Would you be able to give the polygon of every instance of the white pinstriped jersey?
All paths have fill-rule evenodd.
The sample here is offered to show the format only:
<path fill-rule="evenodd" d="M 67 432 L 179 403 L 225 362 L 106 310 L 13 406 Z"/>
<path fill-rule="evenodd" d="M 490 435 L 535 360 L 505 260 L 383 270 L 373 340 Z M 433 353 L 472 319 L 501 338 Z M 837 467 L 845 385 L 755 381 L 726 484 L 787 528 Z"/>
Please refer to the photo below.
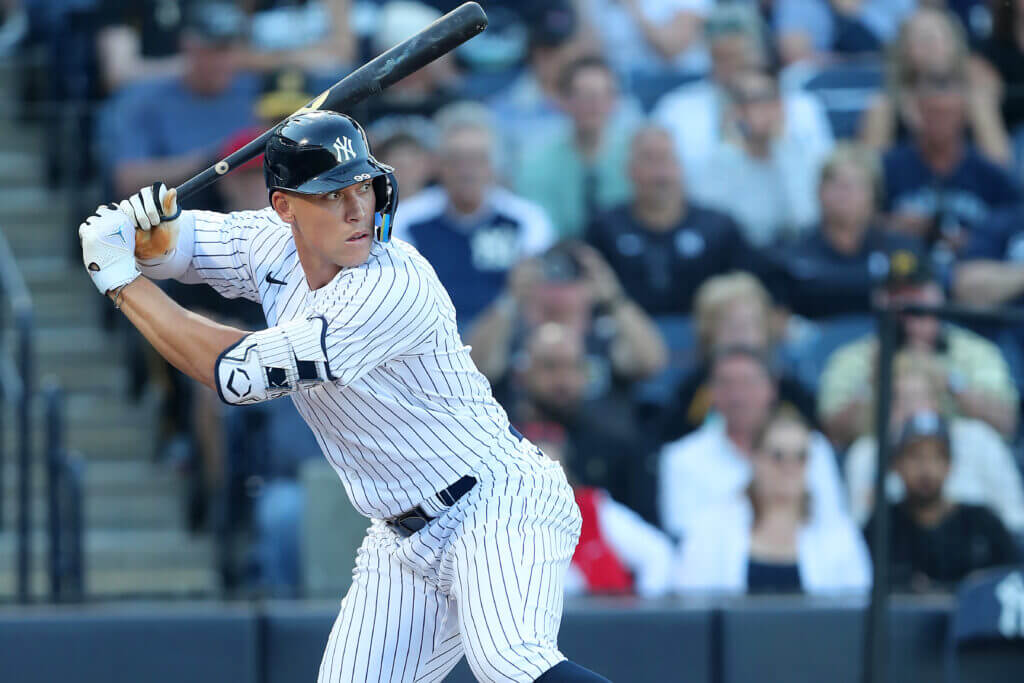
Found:
<path fill-rule="evenodd" d="M 412 246 L 400 240 L 372 244 L 368 262 L 358 267 L 343 268 L 326 286 L 310 292 L 290 230 L 270 208 L 229 214 L 195 211 L 195 248 L 189 269 L 180 279 L 185 282 L 206 282 L 226 298 L 244 297 L 261 304 L 269 326 L 317 314 L 327 319 L 326 345 L 329 367 L 336 380 L 291 394 L 297 409 L 313 431 L 325 455 L 340 476 L 354 506 L 367 517 L 388 518 L 430 499 L 464 475 L 486 468 L 500 468 L 525 457 L 518 440 L 510 433 L 507 416 L 492 396 L 488 381 L 475 367 L 457 331 L 454 307 L 431 266 Z"/>

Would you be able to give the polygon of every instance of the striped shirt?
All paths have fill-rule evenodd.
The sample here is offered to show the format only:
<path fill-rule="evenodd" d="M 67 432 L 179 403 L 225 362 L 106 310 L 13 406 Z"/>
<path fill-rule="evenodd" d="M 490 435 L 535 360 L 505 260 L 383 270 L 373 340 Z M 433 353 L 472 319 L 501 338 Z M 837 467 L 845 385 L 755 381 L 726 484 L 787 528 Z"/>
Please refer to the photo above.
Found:
<path fill-rule="evenodd" d="M 339 475 L 355 508 L 368 517 L 385 518 L 397 515 L 429 499 L 462 476 L 524 458 L 519 439 L 510 433 L 507 415 L 492 396 L 488 381 L 478 372 L 458 334 L 453 304 L 430 264 L 410 245 L 400 240 L 372 244 L 367 263 L 343 269 L 324 287 L 310 292 L 289 227 L 269 209 L 225 214 L 196 211 L 194 255 L 182 282 L 205 282 L 227 298 L 243 297 L 261 304 L 269 326 L 320 314 L 327 320 L 326 349 L 333 380 L 290 395 L 328 459 Z"/>

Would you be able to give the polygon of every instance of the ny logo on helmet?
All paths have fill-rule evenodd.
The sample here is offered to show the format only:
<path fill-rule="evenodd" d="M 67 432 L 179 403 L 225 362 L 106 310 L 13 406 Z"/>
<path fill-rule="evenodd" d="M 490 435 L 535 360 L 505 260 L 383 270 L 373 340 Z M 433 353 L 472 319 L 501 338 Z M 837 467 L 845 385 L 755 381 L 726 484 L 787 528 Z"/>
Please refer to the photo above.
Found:
<path fill-rule="evenodd" d="M 342 136 L 339 136 L 333 144 L 335 155 L 339 163 L 343 163 L 357 156 L 353 148 L 352 140 L 348 136 L 343 136 L 344 142 L 342 142 Z"/>

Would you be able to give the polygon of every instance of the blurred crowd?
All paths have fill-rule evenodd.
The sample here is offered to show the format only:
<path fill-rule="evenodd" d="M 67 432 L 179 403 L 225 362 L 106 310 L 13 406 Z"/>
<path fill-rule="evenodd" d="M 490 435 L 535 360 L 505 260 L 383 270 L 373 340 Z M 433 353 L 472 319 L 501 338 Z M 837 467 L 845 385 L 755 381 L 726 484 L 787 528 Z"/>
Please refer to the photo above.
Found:
<path fill-rule="evenodd" d="M 1024 0 L 523 0 L 484 3 L 491 22 L 486 33 L 349 111 L 365 125 L 377 158 L 395 167 L 402 193 L 394 234 L 423 252 L 452 296 L 464 339 L 516 427 L 566 466 L 584 516 L 583 533 L 567 584 L 572 592 L 659 594 L 690 591 L 835 593 L 865 591 L 871 583 L 870 529 L 880 514 L 891 519 L 893 581 L 900 591 L 948 590 L 972 570 L 1020 561 L 1024 531 L 1019 388 L 1024 377 L 1024 325 L 965 326 L 922 315 L 899 320 L 889 419 L 892 459 L 885 502 L 875 505 L 877 348 L 873 304 L 1019 305 L 1024 296 Z M 106 197 L 122 197 L 156 180 L 175 185 L 253 138 L 347 73 L 460 3 L 393 0 L 136 0 L 8 0 L 7 25 L 25 16 L 27 40 L 43 45 L 66 70 L 53 95 L 94 103 L 79 123 Z M 302 491 L 295 473 L 320 450 L 288 401 L 223 412 L 216 397 L 184 380 L 138 345 L 137 388 L 160 387 L 165 403 L 162 457 L 181 466 L 193 482 L 192 527 L 249 538 L 238 558 L 224 558 L 226 583 L 288 595 L 297 589 Z M 267 205 L 259 162 L 252 162 L 185 207 L 240 211 Z M 221 300 L 207 288 L 164 283 L 177 298 L 196 309 L 255 328 L 265 325 L 258 306 Z"/>

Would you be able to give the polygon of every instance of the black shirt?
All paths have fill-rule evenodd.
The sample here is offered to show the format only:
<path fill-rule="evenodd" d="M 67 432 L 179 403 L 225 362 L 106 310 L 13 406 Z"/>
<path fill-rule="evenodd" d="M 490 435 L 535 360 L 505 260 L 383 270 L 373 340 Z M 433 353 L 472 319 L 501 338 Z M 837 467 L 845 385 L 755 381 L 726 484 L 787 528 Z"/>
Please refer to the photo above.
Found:
<path fill-rule="evenodd" d="M 839 253 L 827 240 L 819 227 L 794 243 L 775 247 L 768 255 L 771 266 L 768 278 L 773 295 L 793 312 L 809 318 L 824 318 L 838 315 L 866 313 L 870 312 L 872 291 L 888 270 L 887 253 L 899 248 L 920 250 L 916 241 L 908 237 L 874 228 L 868 229 L 858 250 L 852 254 Z"/>
<path fill-rule="evenodd" d="M 172 56 L 178 53 L 180 32 L 183 18 L 188 8 L 190 0 L 102 0 L 103 23 L 107 25 L 129 25 L 137 31 L 140 41 L 140 52 L 142 56 L 155 58 Z"/>
<path fill-rule="evenodd" d="M 891 524 L 891 578 L 893 587 L 898 590 L 910 589 L 914 575 L 924 575 L 933 584 L 943 587 L 951 587 L 975 570 L 1019 562 L 1019 553 L 1013 539 L 1000 520 L 984 506 L 959 504 L 934 528 L 921 527 L 912 518 L 905 502 L 890 506 Z M 874 519 L 866 528 L 867 540 L 870 545 Z"/>
<path fill-rule="evenodd" d="M 737 269 L 750 268 L 750 250 L 734 222 L 722 213 L 691 205 L 678 225 L 664 232 L 654 232 L 639 223 L 632 214 L 630 204 L 617 207 L 598 216 L 588 229 L 586 238 L 604 257 L 618 276 L 627 294 L 650 315 L 686 314 L 691 311 L 693 297 L 700 285 L 710 277 Z"/>
<path fill-rule="evenodd" d="M 915 144 L 905 144 L 891 150 L 884 155 L 885 192 L 884 199 L 886 210 L 893 213 L 908 213 L 932 218 L 938 222 L 954 221 L 968 230 L 988 217 L 989 212 L 997 208 L 1012 205 L 1020 200 L 1021 194 L 1012 177 L 1002 168 L 984 158 L 973 146 L 967 145 L 961 159 L 949 173 L 941 176 L 928 166 Z"/>
<path fill-rule="evenodd" d="M 747 594 L 788 593 L 802 593 L 802 585 L 798 567 L 796 563 L 780 563 L 760 561 L 750 557 L 748 561 L 747 576 Z"/>

